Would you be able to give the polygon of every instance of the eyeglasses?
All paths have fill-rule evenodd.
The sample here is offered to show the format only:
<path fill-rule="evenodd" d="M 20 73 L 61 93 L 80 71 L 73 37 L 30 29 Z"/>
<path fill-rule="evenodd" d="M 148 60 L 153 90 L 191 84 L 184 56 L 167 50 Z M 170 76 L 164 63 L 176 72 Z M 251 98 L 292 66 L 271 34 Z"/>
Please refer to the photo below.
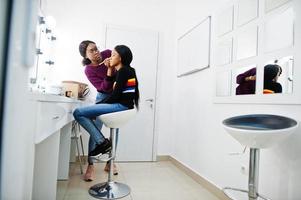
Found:
<path fill-rule="evenodd" d="M 87 50 L 88 52 L 92 54 L 92 53 L 97 52 L 99 52 L 98 48 L 97 47 Z"/>

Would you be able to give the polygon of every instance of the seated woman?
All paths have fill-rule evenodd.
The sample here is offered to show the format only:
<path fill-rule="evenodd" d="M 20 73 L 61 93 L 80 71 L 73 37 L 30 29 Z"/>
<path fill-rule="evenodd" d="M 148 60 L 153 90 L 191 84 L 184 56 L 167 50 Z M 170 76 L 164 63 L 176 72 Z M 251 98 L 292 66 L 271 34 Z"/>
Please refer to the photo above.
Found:
<path fill-rule="evenodd" d="M 277 82 L 278 79 L 282 72 L 282 68 L 279 65 L 275 64 L 269 64 L 264 67 L 264 93 L 267 94 L 276 93 L 280 93 L 282 92 L 282 88 L 281 84 Z M 270 92 L 267 92 L 268 91 Z"/>
<path fill-rule="evenodd" d="M 115 70 L 113 66 L 109 66 L 109 59 L 111 56 L 111 50 L 107 49 L 103 51 L 99 51 L 97 47 L 95 42 L 89 40 L 85 40 L 80 43 L 79 48 L 80 55 L 83 57 L 82 63 L 85 68 L 84 72 L 86 76 L 92 85 L 96 88 L 97 92 L 96 101 L 102 100 L 108 96 L 112 92 L 114 80 Z M 88 165 L 86 171 L 84 175 L 84 181 L 93 181 L 94 171 L 93 159 L 90 157 L 88 157 Z M 89 137 L 88 148 L 88 152 L 91 152 L 95 148 L 96 144 L 92 137 Z M 95 123 L 100 131 L 103 125 L 101 121 L 97 117 Z M 114 163 L 114 175 L 117 175 L 118 173 L 116 165 Z M 104 169 L 105 171 L 109 171 L 109 162 L 108 162 Z"/>
<path fill-rule="evenodd" d="M 114 48 L 109 63 L 110 66 L 114 66 L 116 70 L 116 80 L 114 84 L 112 93 L 106 98 L 98 102 L 94 105 L 82 107 L 76 109 L 73 114 L 76 121 L 87 131 L 97 144 L 95 148 L 90 152 L 89 151 L 89 156 L 97 156 L 109 152 L 111 148 L 111 142 L 107 139 L 104 136 L 101 132 L 97 127 L 95 123 L 94 118 L 100 115 L 114 112 L 123 111 L 129 109 L 134 109 L 134 104 L 138 110 L 139 93 L 138 86 L 138 81 L 136 75 L 135 69 L 130 66 L 133 57 L 131 50 L 127 46 L 123 45 L 119 45 Z"/>

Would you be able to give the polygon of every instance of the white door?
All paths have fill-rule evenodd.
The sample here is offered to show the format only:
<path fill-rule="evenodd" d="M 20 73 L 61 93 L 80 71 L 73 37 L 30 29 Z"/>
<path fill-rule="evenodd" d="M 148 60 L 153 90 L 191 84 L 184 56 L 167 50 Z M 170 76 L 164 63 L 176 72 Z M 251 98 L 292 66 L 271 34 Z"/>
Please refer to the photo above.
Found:
<path fill-rule="evenodd" d="M 123 44 L 127 46 L 132 50 L 133 56 L 133 60 L 131 66 L 135 68 L 139 84 L 140 98 L 139 111 L 135 118 L 124 127 L 120 128 L 119 140 L 117 148 L 117 161 L 150 161 L 154 160 L 153 155 L 154 149 L 154 134 L 155 108 L 156 84 L 158 52 L 158 32 L 112 26 L 108 26 L 106 29 L 106 48 L 113 49 L 116 45 Z"/>

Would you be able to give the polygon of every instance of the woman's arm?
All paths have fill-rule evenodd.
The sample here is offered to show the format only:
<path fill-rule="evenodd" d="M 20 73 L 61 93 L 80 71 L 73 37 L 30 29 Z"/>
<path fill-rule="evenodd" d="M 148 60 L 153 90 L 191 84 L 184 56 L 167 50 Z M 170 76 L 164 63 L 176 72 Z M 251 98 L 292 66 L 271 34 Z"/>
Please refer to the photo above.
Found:
<path fill-rule="evenodd" d="M 86 68 L 85 73 L 88 79 L 91 83 L 97 90 L 98 91 L 107 92 L 111 92 L 112 90 L 113 85 L 115 77 L 113 76 L 108 76 L 108 73 L 103 75 L 103 77 L 100 76 L 93 71 L 87 69 Z"/>
<path fill-rule="evenodd" d="M 256 78 L 256 68 L 253 68 L 243 73 L 238 75 L 236 78 L 236 83 L 239 84 L 240 84 L 246 81 L 255 80 Z"/>
<path fill-rule="evenodd" d="M 125 68 L 121 68 L 116 76 L 116 80 L 114 88 L 112 94 L 108 97 L 102 101 L 98 103 L 115 103 L 119 102 L 119 100 L 125 87 L 129 77 L 128 72 Z"/>

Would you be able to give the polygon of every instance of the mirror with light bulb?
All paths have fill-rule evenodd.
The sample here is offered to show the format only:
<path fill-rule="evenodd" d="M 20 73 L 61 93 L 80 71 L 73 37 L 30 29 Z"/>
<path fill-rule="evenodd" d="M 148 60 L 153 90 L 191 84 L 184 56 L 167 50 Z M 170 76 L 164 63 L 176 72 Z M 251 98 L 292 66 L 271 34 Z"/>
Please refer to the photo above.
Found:
<path fill-rule="evenodd" d="M 51 16 L 45 16 L 40 8 L 40 11 L 38 17 L 38 22 L 36 28 L 36 54 L 34 66 L 30 69 L 29 76 L 29 80 L 30 90 L 45 93 L 47 85 L 49 74 L 51 74 L 52 69 L 55 65 L 55 47 L 57 38 L 55 32 L 56 20 Z"/>

